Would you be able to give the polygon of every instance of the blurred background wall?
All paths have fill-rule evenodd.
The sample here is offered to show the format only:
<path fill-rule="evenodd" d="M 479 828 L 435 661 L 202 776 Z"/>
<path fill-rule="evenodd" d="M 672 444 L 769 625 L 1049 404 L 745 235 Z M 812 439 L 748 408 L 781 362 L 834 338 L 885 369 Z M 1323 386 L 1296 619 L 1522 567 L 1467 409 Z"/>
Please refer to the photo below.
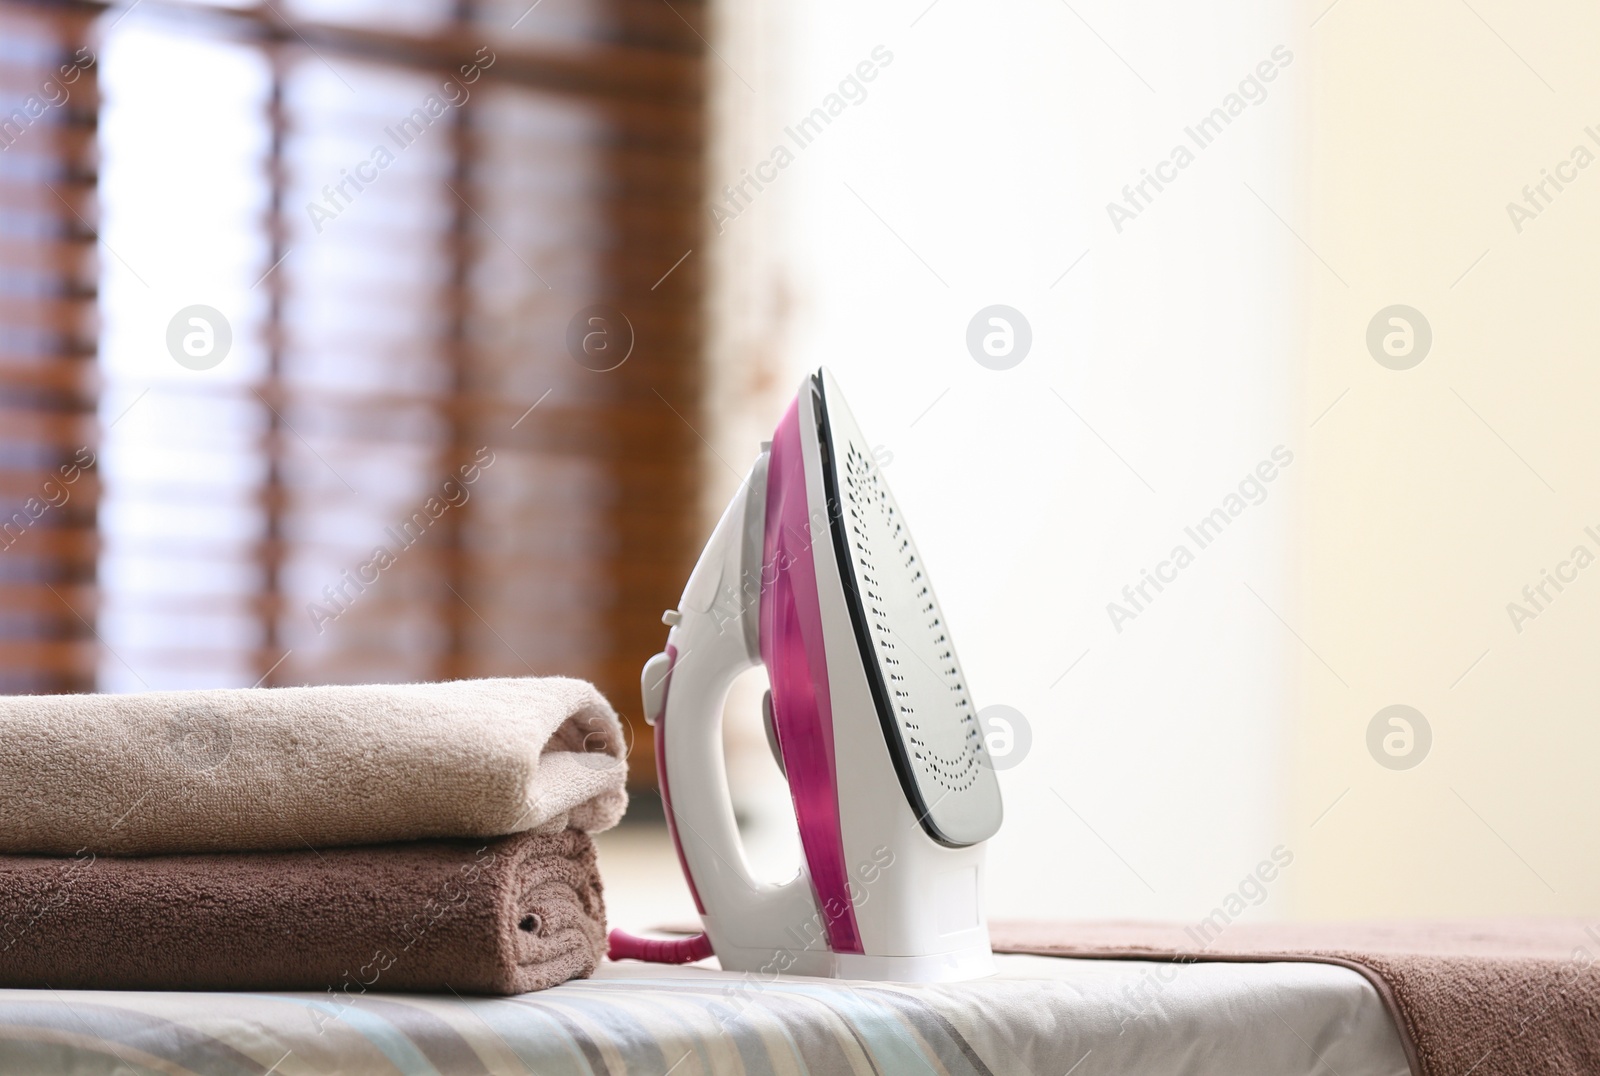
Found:
<path fill-rule="evenodd" d="M 1329 668 L 1299 650 L 1291 811 L 1310 818 L 1341 794 L 1290 876 L 1295 911 L 1309 916 L 1600 911 L 1600 808 L 1594 766 L 1600 744 L 1593 651 L 1600 634 L 1600 575 L 1576 565 L 1600 553 L 1596 472 L 1600 375 L 1592 333 L 1600 219 L 1600 76 L 1589 56 L 1600 21 L 1591 5 L 1422 2 L 1377 5 L 1343 1 L 1327 12 L 1309 36 L 1304 237 L 1349 286 L 1313 265 L 1301 413 L 1324 416 L 1311 433 L 1303 511 L 1296 524 L 1298 624 Z M 1412 748 L 1399 771 L 1373 764 L 1365 736 L 1376 713 L 1392 704 L 1413 707 L 1431 733 L 1431 749 Z M 1383 333 L 1412 334 L 1412 351 L 1382 364 L 1367 346 L 1369 324 L 1396 304 L 1412 308 Z"/>
<path fill-rule="evenodd" d="M 1567 1 L 1528 11 L 1497 0 L 1208 5 L 1041 0 L 996 8 L 945 0 L 793 6 L 766 0 L 589 0 L 107 4 L 4 0 L 0 17 L 0 675 L 5 691 L 102 690 L 563 673 L 596 679 L 638 733 L 637 679 L 706 534 L 807 370 L 833 366 L 919 536 L 980 704 L 1012 708 L 1006 827 L 991 848 L 992 915 L 1204 917 L 1280 846 L 1294 861 L 1245 913 L 1253 917 L 1590 911 L 1600 904 L 1593 675 L 1600 505 L 1590 503 L 1595 373 L 1590 338 L 1600 144 L 1594 12 Z M 686 916 L 690 906 L 660 820 L 648 735 L 635 735 L 633 822 L 603 841 L 614 918 L 632 927 Z M 774 878 L 796 861 L 787 795 L 755 721 L 759 674 L 729 700 L 727 748 L 752 861 Z"/>
<path fill-rule="evenodd" d="M 1251 917 L 1583 912 L 1600 906 L 1591 646 L 1596 616 L 1580 572 L 1517 629 L 1507 605 L 1584 546 L 1600 555 L 1587 471 L 1595 408 L 1588 336 L 1597 196 L 1576 146 L 1600 154 L 1595 75 L 1581 54 L 1597 27 L 1587 8 L 1441 3 L 1202 6 L 1039 3 L 999 9 L 921 1 L 874 10 L 724 3 L 724 26 L 740 27 L 713 73 L 718 101 L 739 103 L 738 154 L 714 160 L 712 190 L 792 142 L 785 132 L 836 91 L 853 101 L 722 230 L 717 249 L 740 252 L 712 282 L 722 320 L 750 320 L 752 293 L 766 298 L 760 369 L 784 365 L 783 394 L 814 364 L 833 365 L 883 460 L 935 572 L 979 703 L 1015 706 L 1031 725 L 1031 751 L 1002 775 L 1009 821 L 992 846 L 992 914 L 1205 916 L 1279 843 L 1296 857 Z M 1014 308 L 1032 329 L 1031 351 L 1004 372 L 981 367 L 967 347 L 968 320 L 994 303 Z M 1293 458 L 1203 551 L 1188 532 L 1280 447 Z M 1183 543 L 1195 560 L 1119 629 L 1106 608 Z M 778 818 L 785 808 L 770 776 L 747 795 L 758 817 Z M 839 86 L 880 45 L 894 56 L 861 90 Z M 758 856 L 783 844 L 777 823 L 752 828 Z M 1532 204 L 1521 188 L 1558 176 Z"/>
<path fill-rule="evenodd" d="M 743 159 L 717 159 L 711 192 L 788 148 L 795 159 L 721 227 L 717 243 L 737 251 L 756 233 L 778 254 L 713 279 L 728 316 L 738 318 L 752 269 L 775 297 L 765 340 L 779 344 L 783 395 L 818 363 L 834 367 L 912 522 L 950 618 L 978 705 L 1003 704 L 1021 712 L 1033 743 L 1002 775 L 1008 822 L 991 847 L 990 911 L 997 915 L 1184 915 L 1205 913 L 1277 844 L 1292 838 L 1281 765 L 1288 752 L 1289 639 L 1277 617 L 1289 594 L 1288 519 L 1303 486 L 1298 463 L 1307 434 L 1296 413 L 1305 257 L 1280 216 L 1300 215 L 1296 138 L 1307 85 L 1299 22 L 1265 3 L 1219 14 L 1170 5 L 1160 17 L 1114 5 L 1031 5 L 998 9 L 926 2 L 873 9 L 825 4 L 781 16 L 774 5 L 728 4 L 730 22 L 747 26 L 752 8 L 768 12 L 783 64 L 777 72 L 736 47 L 714 71 L 717 98 L 753 103 L 739 132 Z M 969 322 L 996 303 L 1012 308 L 1032 343 L 1009 370 L 985 368 L 968 348 Z M 1206 549 L 1185 535 L 1278 450 L 1294 459 Z M 1204 146 L 1187 134 L 1264 62 L 1272 74 Z M 1186 542 L 1195 558 L 1148 601 L 1123 597 Z M 776 779 L 749 794 L 759 819 L 786 811 Z M 812 137 L 798 125 L 833 94 L 850 102 Z M 1145 193 L 1131 208 L 1123 188 L 1145 181 Z M 1159 191 L 1146 177 L 1157 169 L 1176 178 Z M 1175 165 L 1173 148 L 1188 145 L 1194 159 Z"/>

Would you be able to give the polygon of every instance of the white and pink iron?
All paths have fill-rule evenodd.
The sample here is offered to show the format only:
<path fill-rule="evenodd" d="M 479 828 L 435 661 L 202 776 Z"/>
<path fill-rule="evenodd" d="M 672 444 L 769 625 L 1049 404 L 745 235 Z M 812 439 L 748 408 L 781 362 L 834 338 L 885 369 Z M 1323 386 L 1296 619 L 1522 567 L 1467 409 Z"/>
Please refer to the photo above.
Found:
<path fill-rule="evenodd" d="M 723 969 L 890 981 L 954 981 L 991 974 L 993 966 L 984 908 L 984 843 L 1001 825 L 1000 792 L 946 623 L 905 521 L 830 372 L 809 376 L 721 519 L 690 578 L 678 609 L 663 616 L 671 627 L 666 648 L 644 666 L 644 713 L 654 726 L 660 789 L 673 839 L 705 932 L 677 942 L 613 934 L 611 956 L 680 963 L 715 955 Z M 731 681 L 760 662 L 771 680 L 764 706 L 769 743 L 790 787 L 804 858 L 796 878 L 777 886 L 752 878 L 736 828 L 722 751 L 722 713 Z"/>

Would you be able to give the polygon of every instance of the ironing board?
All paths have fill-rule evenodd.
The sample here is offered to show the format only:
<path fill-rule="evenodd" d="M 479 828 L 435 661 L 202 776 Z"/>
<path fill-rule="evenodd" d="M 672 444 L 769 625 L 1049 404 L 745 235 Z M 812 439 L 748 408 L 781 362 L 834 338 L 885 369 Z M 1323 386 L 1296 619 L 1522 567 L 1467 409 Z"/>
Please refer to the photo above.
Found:
<path fill-rule="evenodd" d="M 205 1076 L 301 1076 L 341 1073 L 466 1074 L 535 1073 L 539 1076 L 748 1074 L 1034 1074 L 1038 1076 L 1312 1076 L 1407 1076 L 1399 1038 L 1376 992 L 1360 975 L 1342 967 L 1305 963 L 1181 965 L 1000 955 L 997 976 L 967 983 L 914 986 L 787 977 L 774 981 L 697 966 L 674 968 L 605 963 L 594 978 L 513 999 L 372 994 L 343 1003 L 317 994 L 226 994 L 0 990 L 0 1072 L 117 1076 L 196 1073 Z"/>

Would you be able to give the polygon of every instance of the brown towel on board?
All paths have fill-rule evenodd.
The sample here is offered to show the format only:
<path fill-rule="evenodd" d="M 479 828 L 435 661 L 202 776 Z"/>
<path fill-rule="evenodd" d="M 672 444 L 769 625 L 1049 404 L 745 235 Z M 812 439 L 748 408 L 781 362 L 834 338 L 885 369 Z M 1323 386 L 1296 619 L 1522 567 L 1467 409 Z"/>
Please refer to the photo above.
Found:
<path fill-rule="evenodd" d="M 448 840 L 291 852 L 190 854 L 135 858 L 0 856 L 0 986 L 122 990 L 329 990 L 352 997 L 370 990 L 516 994 L 590 975 L 605 947 L 604 905 L 593 844 L 585 832 L 569 829 L 549 835 L 526 833 L 490 840 Z"/>
<path fill-rule="evenodd" d="M 1574 920 L 1509 919 L 1453 922 L 1286 924 L 1231 924 L 1214 937 L 1169 924 L 1113 922 L 1085 923 L 1059 922 L 995 923 L 991 931 L 995 951 L 1078 957 L 1228 961 L 1314 961 L 1348 966 L 1370 980 L 1392 1013 L 1415 1076 L 1582 1076 L 1600 1073 L 1600 925 Z"/>

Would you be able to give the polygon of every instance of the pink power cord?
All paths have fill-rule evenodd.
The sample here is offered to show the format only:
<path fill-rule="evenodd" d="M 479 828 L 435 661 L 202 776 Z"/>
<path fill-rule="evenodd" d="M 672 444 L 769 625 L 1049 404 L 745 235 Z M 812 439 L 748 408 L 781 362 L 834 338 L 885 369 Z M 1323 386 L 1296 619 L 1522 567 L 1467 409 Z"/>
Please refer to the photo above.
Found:
<path fill-rule="evenodd" d="M 611 960 L 633 959 L 647 962 L 669 964 L 686 964 L 713 956 L 713 950 L 707 935 L 703 933 L 689 937 L 674 939 L 643 938 L 617 929 L 610 932 L 608 956 Z"/>

